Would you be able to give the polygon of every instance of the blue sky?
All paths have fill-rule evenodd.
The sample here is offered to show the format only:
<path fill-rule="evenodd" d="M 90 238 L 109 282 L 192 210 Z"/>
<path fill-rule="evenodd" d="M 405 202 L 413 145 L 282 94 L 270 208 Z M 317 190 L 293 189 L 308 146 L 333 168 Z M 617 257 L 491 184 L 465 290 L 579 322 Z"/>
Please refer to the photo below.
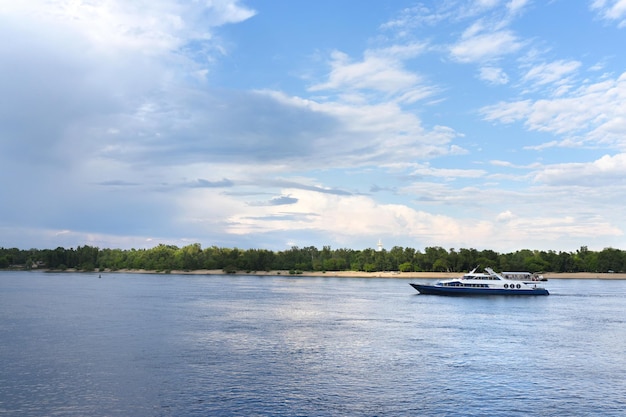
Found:
<path fill-rule="evenodd" d="M 523 249 L 574 251 L 580 249 L 626 248 L 626 53 L 626 0 L 550 1 L 508 0 L 414 2 L 408 1 L 172 0 L 132 1 L 35 0 L 0 4 L 0 33 L 5 41 L 0 46 L 0 247 L 41 248 L 87 246 L 146 249 L 160 243 L 281 250 L 296 246 L 371 248 L 381 239 L 387 250 L 394 246 L 492 249 L 501 253 Z"/>

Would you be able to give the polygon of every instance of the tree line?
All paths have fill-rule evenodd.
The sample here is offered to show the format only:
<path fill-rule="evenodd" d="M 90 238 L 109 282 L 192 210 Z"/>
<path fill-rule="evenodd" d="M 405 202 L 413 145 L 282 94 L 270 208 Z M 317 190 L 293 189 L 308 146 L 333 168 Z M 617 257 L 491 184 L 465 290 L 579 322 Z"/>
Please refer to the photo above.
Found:
<path fill-rule="evenodd" d="M 86 245 L 75 248 L 37 249 L 22 250 L 15 248 L 0 248 L 0 269 L 24 269 L 43 268 L 57 270 L 75 269 L 87 271 L 97 271 L 128 269 L 140 269 L 160 271 L 182 270 L 219 269 L 227 272 L 285 270 L 295 273 L 302 271 L 348 271 L 378 272 L 385 271 L 418 272 L 464 272 L 479 266 L 483 268 L 488 266 L 500 271 L 563 272 L 626 272 L 626 251 L 607 247 L 601 251 L 590 251 L 585 245 L 575 252 L 524 250 L 503 254 L 490 250 L 462 249 L 445 249 L 441 247 L 427 247 L 422 251 L 413 248 L 396 246 L 390 249 L 374 250 L 333 249 L 325 245 L 321 250 L 312 246 L 301 248 L 295 246 L 287 250 L 278 252 L 262 249 L 221 248 L 214 246 L 203 249 L 199 243 L 181 247 L 161 244 L 149 249 L 118 249 L 100 248 Z"/>

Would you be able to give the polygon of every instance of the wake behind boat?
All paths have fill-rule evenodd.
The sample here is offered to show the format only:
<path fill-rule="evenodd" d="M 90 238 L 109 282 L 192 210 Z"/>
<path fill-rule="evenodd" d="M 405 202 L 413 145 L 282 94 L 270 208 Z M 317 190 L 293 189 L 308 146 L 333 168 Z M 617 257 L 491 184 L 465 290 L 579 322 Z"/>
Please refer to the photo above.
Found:
<path fill-rule="evenodd" d="M 476 273 L 475 269 L 459 278 L 439 281 L 434 284 L 418 284 L 410 283 L 410 285 L 422 294 L 447 295 L 549 295 L 548 290 L 542 287 L 537 286 L 536 282 L 527 282 L 523 280 L 516 280 L 508 279 L 489 268 L 485 268 L 485 273 Z"/>

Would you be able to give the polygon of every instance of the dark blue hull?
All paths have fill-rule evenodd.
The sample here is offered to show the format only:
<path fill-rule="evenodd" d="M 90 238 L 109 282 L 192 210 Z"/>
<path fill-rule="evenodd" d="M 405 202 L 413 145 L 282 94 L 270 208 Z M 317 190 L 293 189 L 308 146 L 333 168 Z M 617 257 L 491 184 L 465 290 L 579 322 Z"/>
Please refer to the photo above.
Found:
<path fill-rule="evenodd" d="M 447 287 L 430 285 L 416 284 L 411 283 L 410 285 L 422 294 L 439 295 L 497 295 L 520 296 L 532 296 L 549 295 L 549 291 L 544 288 L 520 289 L 481 288 L 465 287 Z"/>

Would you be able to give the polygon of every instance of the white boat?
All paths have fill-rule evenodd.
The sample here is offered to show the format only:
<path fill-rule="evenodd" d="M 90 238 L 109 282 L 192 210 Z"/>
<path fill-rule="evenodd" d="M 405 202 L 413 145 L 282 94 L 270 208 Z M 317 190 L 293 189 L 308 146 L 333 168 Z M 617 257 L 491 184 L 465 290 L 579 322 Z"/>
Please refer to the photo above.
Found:
<path fill-rule="evenodd" d="M 485 268 L 485 273 L 477 273 L 475 269 L 459 278 L 439 281 L 434 284 L 417 284 L 411 283 L 410 285 L 422 294 L 449 295 L 549 295 L 548 290 L 538 286 L 536 282 L 526 282 L 523 280 L 514 280 L 505 278 L 502 274 L 498 274 L 490 268 Z"/>

